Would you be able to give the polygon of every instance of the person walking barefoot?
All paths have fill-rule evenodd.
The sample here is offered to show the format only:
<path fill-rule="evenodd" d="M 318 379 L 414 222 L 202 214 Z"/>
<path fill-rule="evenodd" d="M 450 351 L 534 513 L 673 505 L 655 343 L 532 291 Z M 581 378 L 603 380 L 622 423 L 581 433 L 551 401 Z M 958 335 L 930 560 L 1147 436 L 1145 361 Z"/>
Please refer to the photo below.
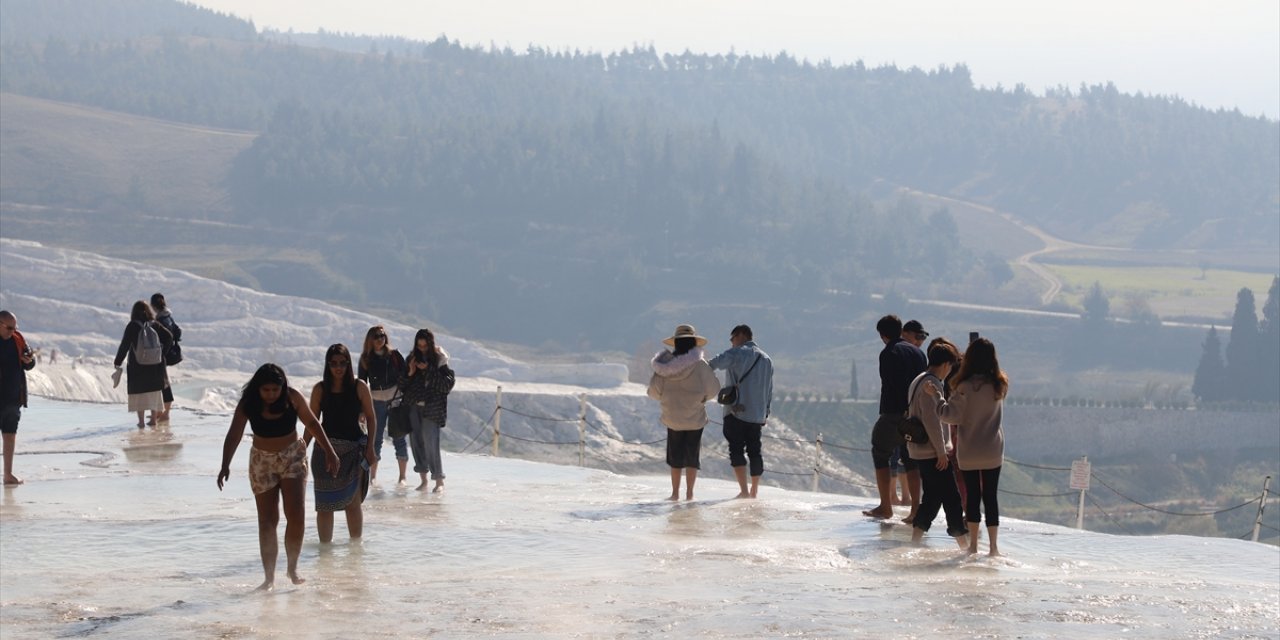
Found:
<path fill-rule="evenodd" d="M 653 373 L 649 383 L 647 394 L 661 403 L 661 421 L 667 428 L 666 462 L 670 468 L 672 493 L 667 500 L 675 501 L 679 500 L 682 471 L 686 480 L 686 500 L 693 500 L 694 488 L 700 466 L 700 444 L 705 425 L 708 421 L 705 402 L 715 397 L 719 389 L 719 382 L 709 364 L 704 360 L 702 348 L 708 341 L 697 335 L 693 325 L 683 324 L 676 327 L 673 336 L 663 341 L 673 349 L 663 351 L 655 355 L 651 362 Z"/>
<path fill-rule="evenodd" d="M 326 471 L 337 473 L 339 460 L 322 427 L 310 410 L 301 393 L 289 387 L 286 375 L 278 365 L 269 363 L 261 366 L 243 389 L 224 442 L 222 464 L 217 479 L 218 489 L 222 490 L 230 475 L 230 463 L 243 437 L 245 425 L 249 424 L 253 432 L 253 446 L 250 453 L 249 478 L 257 509 L 259 541 L 264 580 L 257 590 L 268 591 L 273 589 L 278 553 L 277 531 L 282 503 L 286 520 L 285 541 L 288 577 L 294 585 L 305 583 L 297 571 L 305 527 L 305 486 L 307 470 L 306 448 L 297 432 L 297 421 L 302 421 L 307 433 L 317 440 L 317 445 L 324 453 Z"/>

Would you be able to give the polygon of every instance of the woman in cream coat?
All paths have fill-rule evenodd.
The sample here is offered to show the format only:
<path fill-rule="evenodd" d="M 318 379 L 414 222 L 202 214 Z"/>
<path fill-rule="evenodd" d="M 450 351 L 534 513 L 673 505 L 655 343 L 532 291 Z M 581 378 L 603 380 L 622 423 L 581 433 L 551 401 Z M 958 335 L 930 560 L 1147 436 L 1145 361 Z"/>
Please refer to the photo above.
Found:
<path fill-rule="evenodd" d="M 678 501 L 682 469 L 686 478 L 686 500 L 692 500 L 694 488 L 700 464 L 700 446 L 703 429 L 708 420 L 705 403 L 717 395 L 720 387 L 719 380 L 703 357 L 703 347 L 707 342 L 691 325 L 684 324 L 677 326 L 673 336 L 664 340 L 664 344 L 673 347 L 655 355 L 651 363 L 653 371 L 647 394 L 661 403 L 661 421 L 668 430 L 666 461 L 671 469 L 672 493 L 667 500 Z"/>

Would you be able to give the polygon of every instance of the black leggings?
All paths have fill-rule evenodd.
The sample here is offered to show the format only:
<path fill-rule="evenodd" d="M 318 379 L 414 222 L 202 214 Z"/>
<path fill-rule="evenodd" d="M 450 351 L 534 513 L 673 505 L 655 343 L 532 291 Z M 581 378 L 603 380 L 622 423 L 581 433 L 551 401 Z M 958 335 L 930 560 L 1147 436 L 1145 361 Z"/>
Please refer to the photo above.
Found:
<path fill-rule="evenodd" d="M 962 472 L 966 489 L 966 521 L 970 523 L 977 523 L 981 522 L 980 506 L 985 508 L 985 513 L 988 527 L 994 527 L 999 525 L 999 510 L 997 494 L 1001 466 L 993 469 L 979 470 L 966 470 Z"/>

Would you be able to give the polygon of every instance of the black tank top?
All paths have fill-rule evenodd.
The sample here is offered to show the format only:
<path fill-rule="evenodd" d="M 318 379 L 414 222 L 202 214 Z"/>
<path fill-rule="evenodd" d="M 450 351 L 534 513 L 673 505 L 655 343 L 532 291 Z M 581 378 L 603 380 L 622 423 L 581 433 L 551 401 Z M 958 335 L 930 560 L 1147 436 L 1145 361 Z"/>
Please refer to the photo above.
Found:
<path fill-rule="evenodd" d="M 292 402 L 286 402 L 283 412 L 279 417 L 269 418 L 263 415 L 261 411 L 248 416 L 252 432 L 257 436 L 264 437 L 278 437 L 290 435 L 296 435 L 297 414 Z"/>
<path fill-rule="evenodd" d="M 358 394 L 354 385 L 337 394 L 325 388 L 321 403 L 321 421 L 326 435 L 332 438 L 355 441 L 364 435 L 359 426 L 358 421 L 362 409 Z"/>

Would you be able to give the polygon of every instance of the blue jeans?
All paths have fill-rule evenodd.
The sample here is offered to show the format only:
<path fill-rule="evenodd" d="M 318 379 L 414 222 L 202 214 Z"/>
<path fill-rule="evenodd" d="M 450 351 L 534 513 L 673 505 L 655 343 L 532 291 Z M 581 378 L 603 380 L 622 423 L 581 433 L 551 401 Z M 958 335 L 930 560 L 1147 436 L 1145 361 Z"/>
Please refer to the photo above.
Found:
<path fill-rule="evenodd" d="M 373 405 L 375 410 L 376 426 L 375 447 L 376 459 L 381 461 L 381 450 L 386 431 L 388 415 L 388 409 L 389 401 L 382 401 L 374 400 Z M 405 435 L 392 440 L 395 451 L 396 460 L 408 460 L 408 447 Z"/>

